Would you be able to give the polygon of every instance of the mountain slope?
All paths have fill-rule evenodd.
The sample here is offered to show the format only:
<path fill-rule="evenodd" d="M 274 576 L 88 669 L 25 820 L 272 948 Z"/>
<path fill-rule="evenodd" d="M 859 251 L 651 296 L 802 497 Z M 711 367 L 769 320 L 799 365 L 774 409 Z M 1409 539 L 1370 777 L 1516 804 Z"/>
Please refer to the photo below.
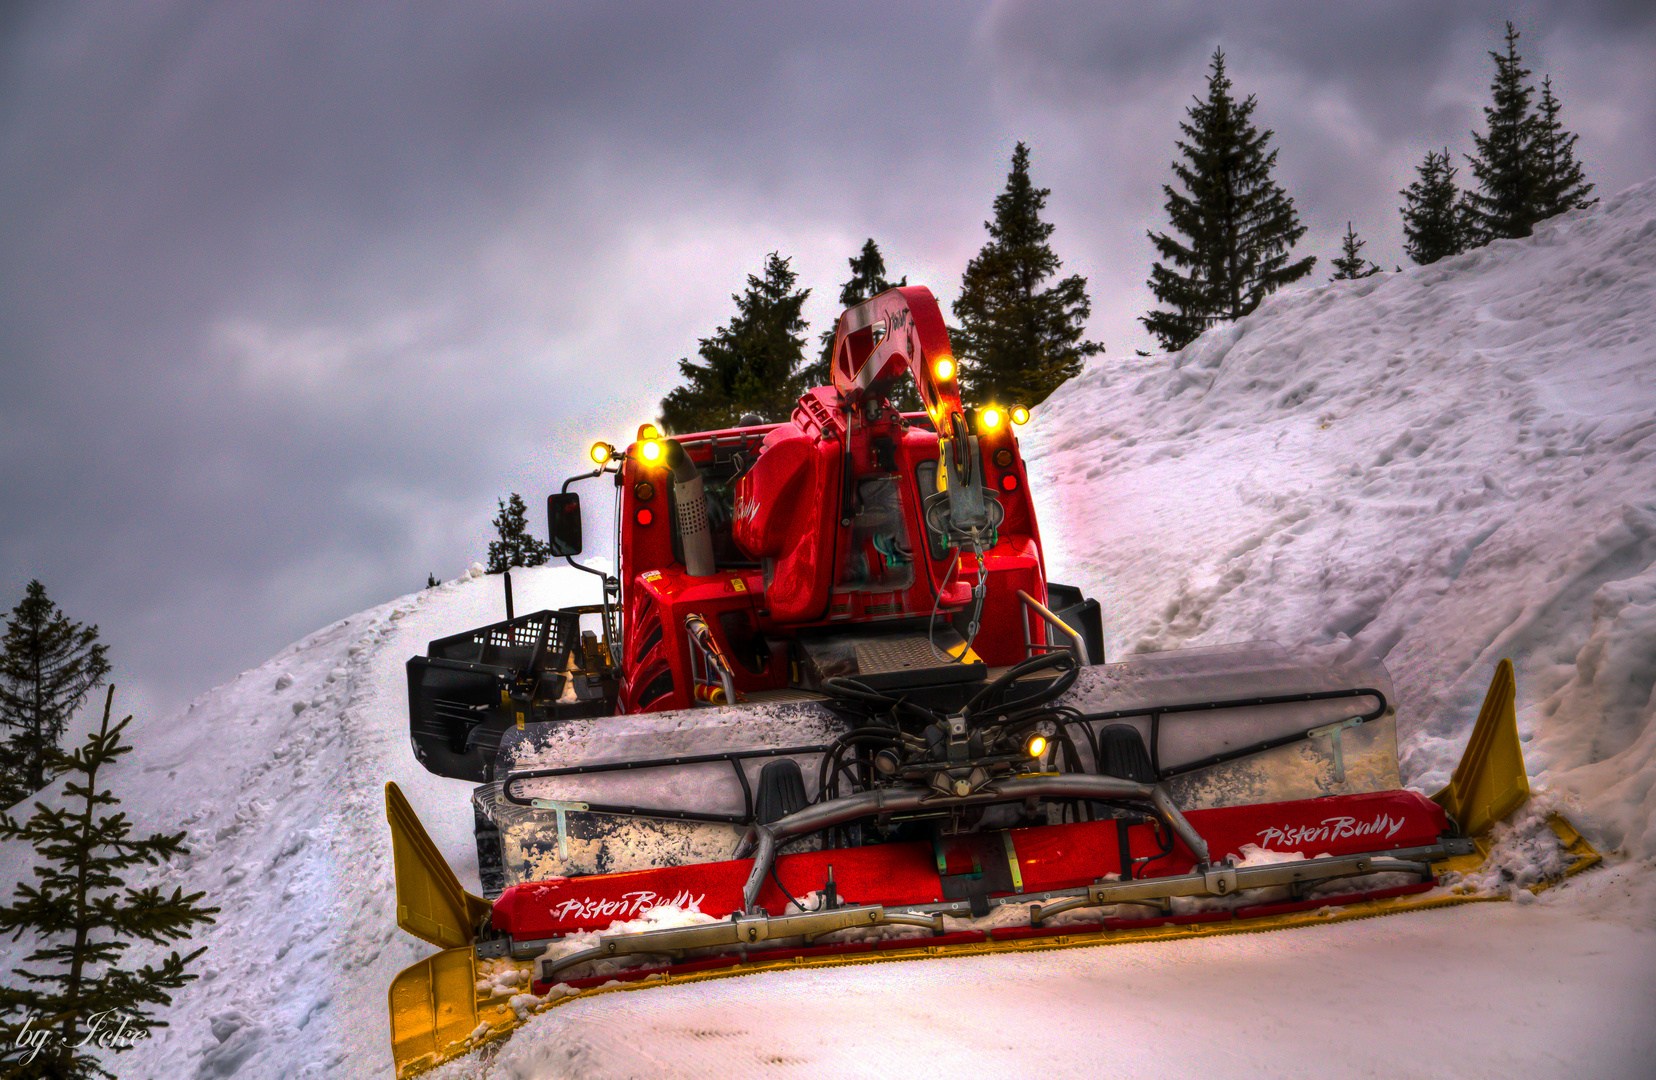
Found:
<path fill-rule="evenodd" d="M 1456 761 L 1495 660 L 1514 658 L 1530 770 L 1612 856 L 1613 865 L 1533 901 L 1222 940 L 793 973 L 581 1000 L 537 1018 L 488 1065 L 458 1061 L 445 1074 L 527 1077 L 1000 1075 L 1161 1076 L 1215 1068 L 1237 1076 L 1325 1076 L 1334 1044 L 1343 1073 L 1504 1078 L 1520 1067 L 1592 1077 L 1634 1075 L 1656 1052 L 1647 1018 L 1656 1010 L 1656 463 L 1656 182 L 1512 240 L 1432 266 L 1278 296 L 1246 321 L 1210 332 L 1177 357 L 1103 358 L 1049 399 L 1024 435 L 1054 578 L 1079 583 L 1105 602 L 1110 653 L 1263 638 L 1385 657 L 1399 690 L 1408 780 L 1430 790 Z M 407 746 L 403 661 L 430 640 L 503 617 L 498 578 L 468 578 L 390 602 L 319 631 L 171 718 L 140 718 L 116 787 L 141 828 L 187 828 L 192 854 L 156 876 L 206 890 L 225 912 L 205 935 L 204 977 L 178 996 L 170 1030 L 112 1062 L 123 1077 L 389 1077 L 384 992 L 392 973 L 430 950 L 396 930 L 381 786 L 396 779 L 464 880 L 475 876 L 466 785 L 425 775 Z M 514 574 L 519 611 L 591 600 L 590 578 L 564 568 Z M 0 888 L 26 872 L 30 852 L 0 847 Z M 0 963 L 9 968 L 26 945 L 0 941 Z"/>

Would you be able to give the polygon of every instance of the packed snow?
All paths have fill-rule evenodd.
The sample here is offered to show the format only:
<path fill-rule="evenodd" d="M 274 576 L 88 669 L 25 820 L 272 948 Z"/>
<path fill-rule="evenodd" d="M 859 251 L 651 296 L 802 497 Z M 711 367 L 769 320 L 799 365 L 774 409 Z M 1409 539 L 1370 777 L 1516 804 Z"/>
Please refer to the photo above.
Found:
<path fill-rule="evenodd" d="M 1650 1075 L 1656 1038 L 1656 470 L 1656 181 L 1506 241 L 1427 267 L 1289 292 L 1171 357 L 1101 357 L 1043 404 L 1023 434 L 1052 573 L 1104 601 L 1110 655 L 1266 639 L 1386 663 L 1398 688 L 1404 780 L 1430 792 L 1457 761 L 1497 660 L 1513 659 L 1535 804 L 1500 831 L 1503 873 L 1473 884 L 1523 900 L 1229 938 L 787 972 L 575 999 L 536 1017 L 490 1060 L 461 1059 L 438 1075 L 528 1078 L 918 1076 L 1508 1077 L 1519 1073 L 1614 1078 Z M 467 785 L 426 775 L 407 746 L 404 661 L 431 639 L 504 617 L 499 579 L 473 574 L 327 626 L 171 718 L 140 717 L 115 787 L 143 828 L 186 829 L 192 853 L 161 872 L 225 909 L 205 934 L 202 978 L 177 996 L 169 1029 L 110 1063 L 123 1078 L 391 1077 L 384 990 L 395 972 L 432 950 L 396 929 L 382 784 L 397 781 L 464 882 L 476 880 Z M 1550 869 L 1537 830 L 1550 807 L 1562 809 L 1608 857 L 1608 865 L 1536 896 L 1521 888 Z M 563 567 L 514 573 L 518 611 L 590 601 L 590 577 Z M 31 854 L 0 848 L 0 888 L 25 875 Z M 28 944 L 0 942 L 0 962 L 10 969 Z"/>

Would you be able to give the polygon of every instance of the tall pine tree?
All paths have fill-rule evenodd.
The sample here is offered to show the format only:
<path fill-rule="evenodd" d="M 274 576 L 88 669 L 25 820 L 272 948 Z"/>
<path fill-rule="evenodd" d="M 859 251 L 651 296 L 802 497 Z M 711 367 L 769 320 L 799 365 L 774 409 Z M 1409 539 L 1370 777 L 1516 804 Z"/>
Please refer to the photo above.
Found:
<path fill-rule="evenodd" d="M 1342 241 L 1342 255 L 1331 261 L 1335 271 L 1330 280 L 1346 280 L 1364 278 L 1380 272 L 1381 268 L 1376 264 L 1363 258 L 1359 253 L 1365 242 L 1356 235 L 1352 223 L 1348 222 L 1348 231 Z"/>
<path fill-rule="evenodd" d="M 859 255 L 848 259 L 852 277 L 842 284 L 838 299 L 841 312 L 891 288 L 908 284 L 906 276 L 895 282 L 887 279 L 885 261 L 874 240 L 869 237 Z M 805 370 L 805 382 L 807 386 L 825 386 L 831 384 L 829 367 L 836 327 L 832 324 L 821 336 L 822 349 L 819 359 Z"/>
<path fill-rule="evenodd" d="M 182 956 L 175 950 L 162 961 L 133 971 L 117 965 L 134 940 L 163 945 L 188 940 L 195 926 L 213 922 L 218 908 L 197 906 L 205 893 L 184 894 L 177 886 L 169 897 L 156 886 L 133 889 L 123 876 L 141 864 L 159 866 L 187 853 L 181 833 L 135 838 L 125 812 L 106 813 L 120 802 L 99 779 L 100 772 L 133 749 L 120 738 L 131 716 L 110 727 L 111 686 L 100 727 L 71 755 L 55 754 L 52 771 L 68 773 L 65 809 L 36 803 L 35 814 L 24 823 L 0 813 L 0 841 L 22 840 L 37 851 L 36 884 L 18 883 L 11 906 L 0 908 L 0 934 L 40 938 L 39 946 L 11 973 L 16 979 L 0 986 L 0 1065 L 7 1077 L 115 1077 L 84 1049 L 89 1041 L 115 1053 L 167 1023 L 150 1015 L 154 1008 L 171 1005 L 171 993 L 197 976 L 186 969 L 205 949 Z"/>
<path fill-rule="evenodd" d="M 1035 406 L 1063 382 L 1081 371 L 1083 358 L 1103 351 L 1103 345 L 1082 338 L 1091 309 L 1084 276 L 1072 275 L 1044 288 L 1040 286 L 1062 266 L 1048 242 L 1056 227 L 1040 219 L 1051 189 L 1035 188 L 1029 176 L 1029 149 L 1020 141 L 1015 148 L 1005 190 L 994 200 L 995 219 L 984 224 L 991 237 L 964 271 L 960 295 L 951 308 L 961 325 L 951 331 L 963 394 L 970 403 Z"/>
<path fill-rule="evenodd" d="M 43 787 L 49 779 L 48 765 L 57 749 L 68 722 L 87 696 L 108 675 L 107 646 L 98 643 L 98 628 L 71 621 L 48 597 L 42 582 L 33 579 L 8 620 L 0 652 L 0 725 L 4 725 L 4 740 L 0 744 L 0 806 L 8 806 Z"/>
<path fill-rule="evenodd" d="M 1171 165 L 1185 192 L 1164 184 L 1165 205 L 1173 230 L 1187 239 L 1184 243 L 1165 234 L 1148 233 L 1160 257 L 1172 265 L 1154 262 L 1148 284 L 1158 301 L 1172 310 L 1150 312 L 1139 319 L 1169 352 L 1180 350 L 1210 326 L 1247 315 L 1270 293 L 1309 274 L 1316 262 L 1314 255 L 1290 262 L 1292 246 L 1305 234 L 1289 197 L 1271 178 L 1278 152 L 1266 149 L 1274 131 L 1258 131 L 1250 121 L 1257 103 L 1253 94 L 1239 102 L 1233 99 L 1221 49 L 1212 56 L 1207 100 L 1197 99 L 1180 128 L 1188 140 L 1175 142 L 1185 160 Z"/>
<path fill-rule="evenodd" d="M 1423 265 L 1461 253 L 1467 249 L 1466 203 L 1454 184 L 1455 170 L 1446 147 L 1441 155 L 1429 151 L 1424 162 L 1417 167 L 1418 179 L 1401 192 L 1406 201 L 1400 212 L 1404 218 L 1405 252 L 1415 263 Z"/>
<path fill-rule="evenodd" d="M 1563 105 L 1552 93 L 1550 75 L 1543 80 L 1541 98 L 1534 124 L 1534 156 L 1537 175 L 1536 182 L 1537 215 L 1542 219 L 1574 209 L 1585 209 L 1597 203 L 1597 199 L 1587 199 L 1595 185 L 1586 182 L 1580 164 L 1575 157 L 1574 149 L 1578 136 L 1564 130 L 1559 117 Z"/>
<path fill-rule="evenodd" d="M 526 505 L 521 495 L 513 491 L 507 500 L 496 500 L 501 512 L 492 522 L 497 531 L 498 539 L 489 543 L 487 573 L 501 573 L 514 567 L 532 567 L 545 564 L 551 556 L 551 543 L 537 539 L 528 529 Z"/>
<path fill-rule="evenodd" d="M 785 420 L 805 387 L 803 371 L 806 323 L 801 313 L 810 289 L 795 291 L 796 274 L 790 269 L 790 261 L 773 252 L 767 256 L 763 278 L 749 275 L 746 293 L 733 296 L 738 314 L 699 343 L 700 364 L 683 358 L 678 362 L 684 382 L 661 401 L 661 424 L 669 433 L 679 434 L 734 426 L 743 414 L 752 412 L 771 422 Z"/>
<path fill-rule="evenodd" d="M 1491 86 L 1492 104 L 1483 108 L 1488 129 L 1487 134 L 1472 133 L 1477 153 L 1467 158 L 1479 187 L 1468 194 L 1470 213 L 1468 224 L 1474 246 L 1498 239 L 1528 236 L 1541 216 L 1538 207 L 1538 172 L 1534 155 L 1536 124 L 1530 108 L 1533 89 L 1526 81 L 1530 73 L 1523 65 L 1516 47 L 1520 35 L 1511 22 L 1506 23 L 1506 53 L 1489 52 L 1497 67 Z"/>

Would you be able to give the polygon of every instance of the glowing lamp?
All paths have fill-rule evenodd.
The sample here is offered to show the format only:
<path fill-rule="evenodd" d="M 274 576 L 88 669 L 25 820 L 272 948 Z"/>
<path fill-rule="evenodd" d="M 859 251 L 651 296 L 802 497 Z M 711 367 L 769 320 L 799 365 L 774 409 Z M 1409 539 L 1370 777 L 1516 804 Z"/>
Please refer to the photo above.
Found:
<path fill-rule="evenodd" d="M 934 372 L 938 381 L 947 381 L 954 377 L 956 369 L 954 360 L 950 357 L 940 357 L 935 363 Z"/>
<path fill-rule="evenodd" d="M 639 508 L 635 515 L 635 520 L 638 526 L 643 527 L 648 527 L 653 521 L 653 513 L 651 509 L 647 507 Z"/>
<path fill-rule="evenodd" d="M 640 444 L 639 452 L 642 459 L 647 462 L 654 463 L 659 462 L 664 454 L 661 442 L 657 440 L 646 440 Z"/>
<path fill-rule="evenodd" d="M 1039 758 L 1045 751 L 1047 747 L 1047 740 L 1044 735 L 1036 734 L 1029 739 L 1026 747 L 1027 753 L 1030 758 Z"/>
<path fill-rule="evenodd" d="M 1027 423 L 1030 417 L 1029 409 L 1020 405 L 1014 407 L 1011 411 L 1011 418 L 1014 423 L 1021 426 Z"/>
<path fill-rule="evenodd" d="M 614 453 L 614 447 L 606 442 L 600 441 L 594 443 L 590 450 L 590 456 L 595 463 L 602 465 L 609 461 Z"/>
<path fill-rule="evenodd" d="M 649 440 L 657 440 L 661 438 L 661 434 L 654 424 L 650 423 L 641 424 L 638 430 L 637 437 L 638 441 Z"/>
<path fill-rule="evenodd" d="M 991 407 L 979 412 L 979 420 L 982 427 L 985 431 L 992 431 L 998 429 L 1004 420 L 1003 415 L 999 409 Z"/>

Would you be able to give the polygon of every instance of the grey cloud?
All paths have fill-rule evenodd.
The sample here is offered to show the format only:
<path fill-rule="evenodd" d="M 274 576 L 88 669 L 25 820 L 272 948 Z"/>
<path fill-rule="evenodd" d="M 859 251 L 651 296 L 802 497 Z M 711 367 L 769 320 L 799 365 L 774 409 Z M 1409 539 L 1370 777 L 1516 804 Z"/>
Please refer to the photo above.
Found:
<path fill-rule="evenodd" d="M 770 249 L 795 256 L 816 331 L 826 325 L 847 257 L 874 235 L 894 268 L 951 299 L 1018 138 L 1031 141 L 1068 272 L 1089 274 L 1096 336 L 1116 351 L 1144 342 L 1132 318 L 1147 306 L 1145 227 L 1157 227 L 1174 131 L 1217 43 L 1282 140 L 1284 177 L 1314 229 L 1305 246 L 1326 259 L 1349 216 L 1384 263 L 1396 257 L 1395 194 L 1421 153 L 1475 123 L 1502 11 L 1447 5 L 1344 6 L 1256 1 L 1224 8 L 1187 3 L 1122 12 L 1096 4 L 740 5 L 507 3 L 357 7 L 320 3 L 18 4 L 0 13 L 0 531 L 7 596 L 38 575 L 77 617 L 100 622 L 125 677 L 166 708 L 326 622 L 460 569 L 481 552 L 495 496 L 517 489 L 534 499 L 577 463 L 586 438 L 624 438 L 675 379 L 674 361 L 729 315 L 729 298 Z M 1615 148 L 1584 145 L 1610 190 L 1653 172 L 1651 77 L 1627 58 L 1651 51 L 1647 5 L 1558 4 L 1521 12 L 1537 57 L 1556 63 L 1568 113 L 1618 136 Z"/>

